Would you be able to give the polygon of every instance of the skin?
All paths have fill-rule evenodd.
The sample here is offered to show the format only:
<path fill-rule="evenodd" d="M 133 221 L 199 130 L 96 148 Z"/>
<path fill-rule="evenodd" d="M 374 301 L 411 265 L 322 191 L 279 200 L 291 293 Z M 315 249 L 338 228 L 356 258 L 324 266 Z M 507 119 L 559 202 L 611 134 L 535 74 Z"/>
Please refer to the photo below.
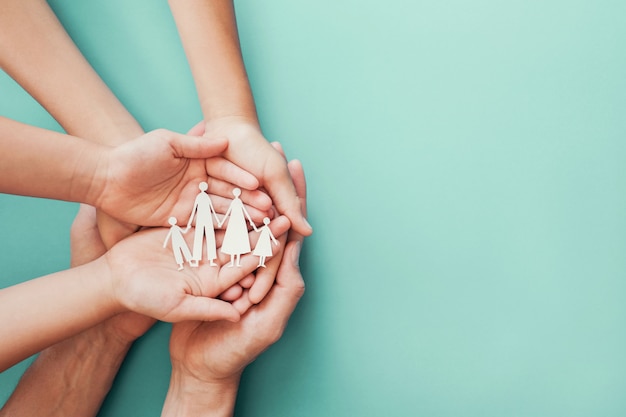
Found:
<path fill-rule="evenodd" d="M 75 146 L 74 139 L 80 138 L 103 145 L 118 145 L 143 134 L 143 130 L 102 81 L 75 46 L 44 0 L 5 0 L 0 5 L 0 66 L 45 107 L 71 136 L 70 145 Z M 130 312 L 119 314 L 95 326 L 44 351 L 25 375 L 0 415 L 95 415 L 130 344 L 150 327 L 154 319 L 135 313 Z M 72 228 L 72 266 L 81 265 L 102 255 L 106 249 L 137 229 L 136 225 L 119 221 L 99 210 L 97 217 L 92 206 L 82 205 Z M 233 301 L 242 298 L 244 288 L 249 299 L 260 300 L 272 285 L 281 257 L 275 256 L 270 260 L 274 265 L 273 270 L 248 276 L 222 293 L 220 298 Z M 205 166 L 208 174 L 209 190 L 216 207 L 227 208 L 232 187 L 228 180 L 214 178 L 220 173 L 237 170 L 237 166 L 219 156 L 207 160 Z M 262 192 L 243 189 L 242 200 L 255 207 L 247 207 L 256 222 L 272 213 L 267 212 L 272 201 Z M 189 136 L 201 136 L 207 126 L 204 122 L 191 129 Z M 27 186 L 42 184 L 26 179 Z M 40 131 L 35 134 L 50 139 L 47 133 Z M 18 194 L 38 193 L 21 189 Z M 41 152 L 41 147 L 34 145 L 30 148 Z M 230 173 L 224 177 L 233 178 L 237 175 Z M 57 139 L 48 143 L 61 144 Z M 50 376 L 63 375 L 63 379 Z M 0 119 L 0 130 L 4 124 Z M 11 135 L 17 131 L 9 129 Z"/>
<path fill-rule="evenodd" d="M 232 0 L 170 0 L 169 2 L 192 72 L 205 121 L 205 138 L 228 137 L 230 146 L 224 154 L 225 158 L 253 174 L 268 193 L 279 213 L 284 214 L 289 218 L 295 230 L 304 235 L 310 235 L 312 230 L 301 209 L 301 204 L 285 160 L 275 148 L 266 140 L 261 131 L 250 86 L 241 54 Z"/>
<path fill-rule="evenodd" d="M 167 225 L 167 219 L 171 214 L 182 219 L 188 215 L 185 202 L 195 196 L 198 183 L 207 178 L 206 160 L 218 156 L 226 150 L 228 143 L 225 139 L 206 140 L 200 137 L 183 135 L 162 129 L 153 131 L 116 147 L 109 147 L 85 141 L 75 137 L 26 125 L 4 118 L 0 118 L 0 152 L 12 158 L 5 158 L 0 166 L 0 192 L 33 196 L 85 203 L 100 209 L 120 221 L 146 226 Z M 229 179 L 243 186 L 250 186 L 257 181 L 243 170 L 226 173 L 235 177 Z M 25 171 L 24 166 L 31 167 Z"/>
<path fill-rule="evenodd" d="M 172 364 L 172 373 L 168 392 L 161 417 L 186 416 L 232 416 L 241 375 L 245 367 L 282 336 L 290 316 L 304 292 L 304 282 L 299 270 L 298 260 L 303 236 L 291 231 L 283 256 L 278 258 L 280 262 L 276 277 L 268 294 L 259 304 L 253 306 L 249 299 L 242 298 L 233 304 L 245 312 L 238 323 L 187 321 L 175 324 L 170 338 L 170 352 Z M 305 201 L 306 191 L 304 175 L 299 161 L 293 161 L 288 165 L 303 203 L 302 211 L 306 213 Z M 284 235 L 280 247 L 284 248 Z"/>
<path fill-rule="evenodd" d="M 238 321 L 240 313 L 229 303 L 214 298 L 254 270 L 254 259 L 239 268 L 218 268 L 204 265 L 179 272 L 170 252 L 160 246 L 167 232 L 166 228 L 155 228 L 139 232 L 123 240 L 101 257 L 84 265 L 12 286 L 0 291 L 0 317 L 16 317 L 6 322 L 0 331 L 0 337 L 5 341 L 0 348 L 0 371 L 52 344 L 60 341 L 122 312 L 131 311 L 157 319 L 172 322 L 192 319 Z M 278 233 L 285 233 L 290 226 L 287 220 L 274 222 Z"/>

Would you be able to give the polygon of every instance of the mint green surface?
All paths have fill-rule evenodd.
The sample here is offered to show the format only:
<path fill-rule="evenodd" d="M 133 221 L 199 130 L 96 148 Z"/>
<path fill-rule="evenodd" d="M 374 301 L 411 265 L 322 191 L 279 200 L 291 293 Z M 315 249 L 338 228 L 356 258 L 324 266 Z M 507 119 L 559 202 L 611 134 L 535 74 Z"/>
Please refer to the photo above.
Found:
<path fill-rule="evenodd" d="M 236 416 L 481 416 L 623 416 L 626 412 L 626 77 L 626 2 L 613 0 L 525 1 L 302 1 L 274 0 L 236 3 L 244 54 L 266 136 L 282 142 L 289 156 L 302 159 L 308 176 L 310 219 L 316 233 L 306 241 L 301 263 L 308 289 L 282 340 L 259 358 L 243 375 Z M 50 2 L 92 64 L 147 130 L 160 127 L 184 131 L 201 118 L 194 86 L 166 3 L 147 0 L 95 2 L 56 0 Z M 0 195 L 0 286 L 5 286 L 69 266 L 68 230 L 77 205 Z M 161 323 L 134 346 L 100 416 L 158 416 L 170 377 L 167 347 L 169 326 Z M 4 74 L 0 78 L 0 114 L 47 128 L 59 127 Z M 26 364 L 0 374 L 0 401 L 4 402 Z"/>

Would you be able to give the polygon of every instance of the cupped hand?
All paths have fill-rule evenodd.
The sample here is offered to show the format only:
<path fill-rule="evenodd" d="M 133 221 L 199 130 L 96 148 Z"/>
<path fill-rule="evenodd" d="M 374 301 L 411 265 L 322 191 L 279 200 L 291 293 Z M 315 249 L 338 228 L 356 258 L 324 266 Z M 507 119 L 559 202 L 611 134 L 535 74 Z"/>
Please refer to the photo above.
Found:
<path fill-rule="evenodd" d="M 174 216 L 182 223 L 187 221 L 200 182 L 208 181 L 215 208 L 219 211 L 228 208 L 230 191 L 236 186 L 246 190 L 242 196 L 244 203 L 251 207 L 251 214 L 256 221 L 268 214 L 272 203 L 268 196 L 257 189 L 259 183 L 254 176 L 220 156 L 228 147 L 227 139 L 221 138 L 210 139 L 189 135 L 183 135 L 159 128 L 136 139 L 106 151 L 96 172 L 94 183 L 103 185 L 94 187 L 94 203 L 104 214 L 98 213 L 98 223 L 104 243 L 108 248 L 130 234 L 138 230 L 140 226 L 167 226 L 167 217 Z M 199 131 L 196 126 L 190 132 Z"/>
<path fill-rule="evenodd" d="M 168 232 L 166 228 L 153 228 L 140 231 L 121 241 L 105 254 L 105 259 L 110 271 L 114 299 L 126 310 L 137 312 L 163 321 L 176 322 L 184 320 L 220 320 L 239 321 L 239 313 L 231 304 L 215 298 L 221 293 L 254 271 L 254 266 L 245 265 L 240 268 L 213 267 L 208 264 L 202 264 L 195 268 L 188 265 L 180 272 L 170 248 L 163 248 L 162 244 Z"/>
<path fill-rule="evenodd" d="M 288 244 L 273 288 L 263 301 L 246 312 L 238 323 L 223 321 L 208 322 L 186 321 L 174 324 L 170 342 L 170 354 L 175 372 L 183 373 L 188 377 L 207 382 L 217 382 L 231 378 L 238 378 L 245 367 L 272 344 L 280 338 L 287 324 L 288 320 L 304 291 L 304 283 L 297 264 L 300 243 L 293 241 Z"/>
<path fill-rule="evenodd" d="M 225 158 L 252 174 L 259 180 L 261 186 L 267 191 L 279 213 L 286 215 L 290 220 L 295 231 L 305 236 L 312 234 L 312 228 L 308 223 L 302 210 L 300 200 L 287 166 L 287 162 L 279 152 L 273 148 L 263 135 L 257 122 L 243 117 L 225 117 L 218 119 L 214 119 L 206 122 L 204 136 L 210 139 L 224 137 L 228 138 L 229 146 L 224 152 Z"/>
<path fill-rule="evenodd" d="M 268 295 L 257 305 L 253 305 L 247 296 L 248 290 L 234 304 L 240 311 L 244 311 L 239 322 L 233 323 L 221 321 L 212 322 L 188 321 L 174 324 L 170 341 L 170 352 L 173 368 L 173 380 L 186 380 L 188 384 L 231 384 L 238 379 L 245 366 L 251 362 L 262 352 L 281 337 L 290 316 L 304 292 L 304 282 L 299 270 L 298 259 L 303 237 L 296 233 L 291 233 L 282 258 L 272 258 L 280 261 L 275 281 Z M 306 214 L 306 185 L 302 167 L 298 161 L 293 161 L 288 164 L 302 202 L 302 211 Z"/>

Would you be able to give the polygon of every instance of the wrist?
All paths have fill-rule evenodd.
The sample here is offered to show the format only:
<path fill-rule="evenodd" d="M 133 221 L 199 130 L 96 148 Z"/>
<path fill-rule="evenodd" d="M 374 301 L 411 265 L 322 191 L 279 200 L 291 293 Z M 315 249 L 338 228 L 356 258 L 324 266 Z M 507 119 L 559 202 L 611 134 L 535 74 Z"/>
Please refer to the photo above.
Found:
<path fill-rule="evenodd" d="M 259 131 L 261 131 L 260 125 L 256 114 L 252 115 L 246 114 L 229 114 L 216 117 L 205 117 L 205 127 L 207 131 L 218 128 L 240 126 L 243 128 L 252 129 Z"/>
<path fill-rule="evenodd" d="M 195 377 L 173 366 L 170 384 L 164 405 L 161 417 L 203 417 L 207 416 L 216 417 L 225 417 L 233 415 L 240 379 L 240 372 L 229 378 L 217 380 L 203 380 Z"/>
<path fill-rule="evenodd" d="M 118 296 L 116 279 L 116 275 L 113 270 L 109 262 L 108 252 L 102 256 L 86 265 L 88 265 L 98 270 L 91 276 L 96 278 L 100 287 L 98 294 L 104 304 L 108 313 L 108 318 L 111 318 L 120 313 L 128 311 Z"/>
<path fill-rule="evenodd" d="M 76 196 L 72 200 L 99 208 L 99 203 L 102 197 L 102 193 L 105 188 L 109 162 L 108 157 L 111 147 L 94 143 L 82 139 L 84 148 L 77 158 L 75 172 L 72 178 L 72 194 Z"/>

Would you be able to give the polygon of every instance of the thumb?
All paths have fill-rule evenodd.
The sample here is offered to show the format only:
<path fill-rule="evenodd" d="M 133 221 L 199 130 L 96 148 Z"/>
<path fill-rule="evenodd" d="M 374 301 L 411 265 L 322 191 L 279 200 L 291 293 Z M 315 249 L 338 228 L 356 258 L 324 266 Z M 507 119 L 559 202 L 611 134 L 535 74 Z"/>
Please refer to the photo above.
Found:
<path fill-rule="evenodd" d="M 224 138 L 212 138 L 210 139 L 203 137 L 185 135 L 174 133 L 169 139 L 169 143 L 176 157 L 182 158 L 199 159 L 204 159 L 214 157 L 225 151 L 228 146 L 228 141 Z"/>

